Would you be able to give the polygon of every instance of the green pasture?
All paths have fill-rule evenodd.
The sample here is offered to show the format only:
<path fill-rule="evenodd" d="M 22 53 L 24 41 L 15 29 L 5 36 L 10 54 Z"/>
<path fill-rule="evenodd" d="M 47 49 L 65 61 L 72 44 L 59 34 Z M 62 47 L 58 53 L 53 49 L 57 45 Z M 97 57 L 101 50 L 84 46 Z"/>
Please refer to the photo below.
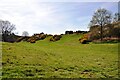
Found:
<path fill-rule="evenodd" d="M 81 36 L 82 35 L 78 35 L 73 34 L 69 35 L 63 35 L 61 39 L 61 40 L 54 42 L 50 42 L 49 39 L 51 37 L 48 37 L 44 40 L 40 40 L 35 43 L 22 42 L 16 43 L 11 43 L 3 42 L 2 45 L 2 74 L 3 78 L 118 78 L 118 43 L 104 43 L 98 44 L 92 43 L 86 44 L 82 44 L 78 41 Z"/>

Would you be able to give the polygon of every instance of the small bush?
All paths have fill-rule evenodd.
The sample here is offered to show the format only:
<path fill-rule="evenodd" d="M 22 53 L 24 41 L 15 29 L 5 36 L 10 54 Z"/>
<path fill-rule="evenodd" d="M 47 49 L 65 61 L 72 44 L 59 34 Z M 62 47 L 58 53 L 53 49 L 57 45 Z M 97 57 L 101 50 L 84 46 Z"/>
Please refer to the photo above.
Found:
<path fill-rule="evenodd" d="M 61 40 L 59 39 L 63 36 L 59 35 L 54 35 L 51 39 L 50 37 L 50 41 L 54 41 L 52 42 L 56 41 Z"/>
<path fill-rule="evenodd" d="M 82 39 L 81 38 L 80 43 L 85 44 L 87 43 L 87 39 Z"/>
<path fill-rule="evenodd" d="M 31 40 L 30 43 L 35 43 L 36 41 L 35 40 Z"/>
<path fill-rule="evenodd" d="M 21 41 L 27 41 L 29 38 L 30 37 L 26 37 Z"/>
<path fill-rule="evenodd" d="M 16 41 L 16 42 L 27 41 L 29 41 L 27 40 L 31 37 L 24 36 L 20 36 L 22 37 L 18 37 Z"/>
<path fill-rule="evenodd" d="M 53 36 L 51 39 L 50 37 L 50 41 L 54 41 Z"/>
<path fill-rule="evenodd" d="M 57 35 L 53 38 L 57 41 L 58 39 L 59 41 L 62 36 L 60 35 Z"/>
<path fill-rule="evenodd" d="M 26 41 L 29 42 L 31 41 L 31 38 L 30 38 Z"/>
<path fill-rule="evenodd" d="M 27 42 L 31 42 L 32 40 L 36 40 L 35 37 L 30 37 L 27 41 Z"/>
<path fill-rule="evenodd" d="M 25 37 L 20 37 L 15 41 L 17 42 L 21 42 Z"/>
<path fill-rule="evenodd" d="M 42 40 L 46 38 L 46 35 L 45 34 L 41 34 L 40 39 Z"/>

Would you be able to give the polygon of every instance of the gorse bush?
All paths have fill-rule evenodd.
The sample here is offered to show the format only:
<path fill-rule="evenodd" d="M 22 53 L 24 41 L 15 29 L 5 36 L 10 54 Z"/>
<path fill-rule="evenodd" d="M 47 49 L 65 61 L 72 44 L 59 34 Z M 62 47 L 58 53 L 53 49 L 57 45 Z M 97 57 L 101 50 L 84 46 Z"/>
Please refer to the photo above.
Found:
<path fill-rule="evenodd" d="M 85 44 L 87 43 L 87 39 L 84 38 L 80 40 L 80 43 Z"/>
<path fill-rule="evenodd" d="M 27 41 L 28 41 L 30 37 L 24 36 L 20 36 L 22 37 L 18 37 L 16 41 L 16 42 Z"/>
<path fill-rule="evenodd" d="M 35 43 L 37 41 L 33 39 L 33 40 L 30 41 L 30 43 Z"/>
<path fill-rule="evenodd" d="M 45 34 L 41 34 L 40 39 L 42 40 L 46 38 L 46 35 Z"/>
<path fill-rule="evenodd" d="M 56 41 L 61 40 L 59 39 L 63 37 L 60 35 L 55 35 L 51 37 L 50 40 L 50 41 L 54 41 L 52 42 Z"/>
<path fill-rule="evenodd" d="M 80 43 L 85 44 L 86 44 L 91 41 L 89 39 L 89 34 L 84 34 L 82 38 L 79 39 Z"/>
<path fill-rule="evenodd" d="M 17 39 L 16 42 L 26 41 L 31 43 L 35 43 L 36 41 L 45 39 L 46 38 L 46 34 L 42 33 L 38 34 L 34 34 L 34 35 L 30 37 L 26 36 L 22 36 Z"/>

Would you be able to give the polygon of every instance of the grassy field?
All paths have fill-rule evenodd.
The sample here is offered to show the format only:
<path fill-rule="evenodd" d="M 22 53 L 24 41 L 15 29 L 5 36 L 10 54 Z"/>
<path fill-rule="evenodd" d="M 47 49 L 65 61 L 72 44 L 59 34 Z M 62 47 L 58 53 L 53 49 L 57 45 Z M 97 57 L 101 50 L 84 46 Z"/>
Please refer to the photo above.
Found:
<path fill-rule="evenodd" d="M 82 35 L 77 35 L 73 34 L 71 35 L 63 35 L 60 41 L 54 42 L 49 42 L 49 37 L 44 40 L 38 41 L 34 44 L 26 42 L 14 43 L 7 43 L 3 42 L 2 45 L 2 62 L 3 68 L 2 66 L 3 72 L 3 78 L 24 78 L 28 77 L 35 78 L 118 78 L 118 45 L 117 43 L 111 44 L 113 43 L 96 44 L 92 43 L 88 44 L 80 44 L 78 40 L 81 36 Z"/>

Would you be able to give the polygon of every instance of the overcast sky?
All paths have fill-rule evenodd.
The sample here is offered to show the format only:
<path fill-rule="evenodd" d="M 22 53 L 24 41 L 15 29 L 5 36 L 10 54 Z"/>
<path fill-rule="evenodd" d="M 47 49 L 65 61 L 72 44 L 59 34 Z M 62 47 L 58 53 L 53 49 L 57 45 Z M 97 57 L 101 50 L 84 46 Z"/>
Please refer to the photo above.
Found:
<path fill-rule="evenodd" d="M 16 29 L 15 32 L 18 32 L 19 35 L 21 35 L 23 31 L 28 31 L 29 34 L 32 35 L 35 33 L 39 33 L 43 32 L 49 34 L 59 34 L 63 33 L 67 30 L 74 30 L 72 31 L 81 30 L 89 30 L 88 25 L 90 21 L 95 10 L 96 10 L 99 8 L 105 8 L 112 12 L 113 14 L 116 12 L 118 12 L 118 5 L 117 1 L 119 0 L 111 0 L 111 2 L 104 2 L 101 0 L 103 2 L 89 2 L 86 0 L 85 1 L 87 2 L 79 2 L 79 0 L 74 0 L 74 3 L 73 0 L 62 0 L 58 2 L 58 0 L 57 1 L 53 0 L 52 1 L 48 0 L 44 0 L 44 2 L 40 0 L 0 0 L 0 19 L 5 20 L 7 20 L 16 25 Z"/>

